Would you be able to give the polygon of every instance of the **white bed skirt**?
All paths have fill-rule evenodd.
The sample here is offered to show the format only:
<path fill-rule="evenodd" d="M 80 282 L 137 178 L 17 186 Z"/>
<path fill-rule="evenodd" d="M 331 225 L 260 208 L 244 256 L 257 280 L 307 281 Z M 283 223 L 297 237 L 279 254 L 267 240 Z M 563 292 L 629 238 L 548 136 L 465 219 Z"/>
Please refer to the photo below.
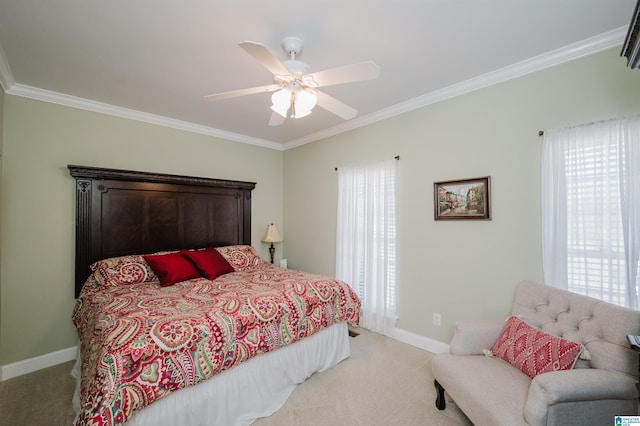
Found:
<path fill-rule="evenodd" d="M 205 426 L 216 425 L 249 425 L 258 418 L 271 415 L 282 407 L 297 385 L 305 380 L 315 372 L 327 370 L 350 356 L 350 345 L 346 323 L 339 323 L 316 333 L 300 341 L 286 346 L 275 351 L 260 355 L 194 386 L 185 388 L 157 401 L 133 415 L 126 424 L 138 426 L 165 425 Z M 77 414 L 79 410 L 80 362 L 79 356 L 71 374 L 76 380 L 76 388 L 73 398 L 73 407 Z"/>

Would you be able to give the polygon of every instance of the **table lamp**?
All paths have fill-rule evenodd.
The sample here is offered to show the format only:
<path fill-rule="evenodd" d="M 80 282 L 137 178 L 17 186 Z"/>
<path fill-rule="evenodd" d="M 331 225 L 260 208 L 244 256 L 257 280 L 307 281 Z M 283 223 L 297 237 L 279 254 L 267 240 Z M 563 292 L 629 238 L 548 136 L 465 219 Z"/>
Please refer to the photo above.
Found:
<path fill-rule="evenodd" d="M 271 243 L 269 250 L 272 265 L 274 262 L 275 247 L 273 243 L 277 243 L 282 242 L 282 238 L 278 229 L 275 224 L 271 223 L 267 227 L 261 241 L 267 243 Z"/>

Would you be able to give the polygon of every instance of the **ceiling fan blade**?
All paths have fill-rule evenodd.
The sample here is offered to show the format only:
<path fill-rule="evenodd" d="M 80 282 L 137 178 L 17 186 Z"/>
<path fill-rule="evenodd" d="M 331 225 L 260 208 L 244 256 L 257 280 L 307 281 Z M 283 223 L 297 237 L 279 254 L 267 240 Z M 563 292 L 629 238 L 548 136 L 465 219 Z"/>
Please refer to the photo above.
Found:
<path fill-rule="evenodd" d="M 358 81 L 375 79 L 379 77 L 380 71 L 380 67 L 372 60 L 334 68 L 310 74 L 308 76 L 312 77 L 319 87 L 346 83 Z"/>
<path fill-rule="evenodd" d="M 345 120 L 348 120 L 353 118 L 357 115 L 358 111 L 346 104 L 320 91 L 316 90 L 315 92 L 317 97 L 317 105 L 338 116 Z"/>
<path fill-rule="evenodd" d="M 278 126 L 284 123 L 286 117 L 282 117 L 280 114 L 273 112 L 268 123 L 269 126 Z"/>
<path fill-rule="evenodd" d="M 225 92 L 203 96 L 203 99 L 209 101 L 215 101 L 237 97 L 254 94 L 261 93 L 272 92 L 277 90 L 281 88 L 281 86 L 274 84 L 268 85 Z"/>
<path fill-rule="evenodd" d="M 258 43 L 249 41 L 239 42 L 239 46 L 242 48 L 259 62 L 274 75 L 290 75 L 290 72 L 286 68 L 273 54 L 265 45 Z"/>

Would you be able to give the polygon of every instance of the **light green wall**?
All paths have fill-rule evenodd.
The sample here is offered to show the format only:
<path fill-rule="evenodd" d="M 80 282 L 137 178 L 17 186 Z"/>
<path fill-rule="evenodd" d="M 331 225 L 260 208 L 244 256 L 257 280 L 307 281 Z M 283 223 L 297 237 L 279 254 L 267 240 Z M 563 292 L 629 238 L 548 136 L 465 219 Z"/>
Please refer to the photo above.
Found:
<path fill-rule="evenodd" d="M 628 70 L 616 48 L 461 96 L 333 137 L 286 151 L 284 157 L 284 218 L 287 230 L 286 256 L 291 267 L 334 275 L 337 183 L 336 166 L 400 155 L 398 170 L 398 318 L 397 327 L 416 334 L 444 342 L 450 341 L 453 321 L 465 318 L 504 318 L 508 313 L 515 284 L 523 279 L 542 280 L 539 174 L 541 141 L 537 131 L 608 118 L 640 110 L 640 72 Z M 493 221 L 433 221 L 433 182 L 491 175 Z M 432 326 L 432 312 L 442 313 L 442 327 Z"/>
<path fill-rule="evenodd" d="M 268 258 L 267 245 L 260 243 L 261 234 L 270 221 L 282 224 L 283 189 L 283 152 L 80 110 L 9 95 L 4 95 L 4 133 L 1 210 L 1 257 L 0 364 L 4 365 L 77 345 L 77 338 L 71 320 L 74 303 L 74 284 L 75 183 L 67 168 L 68 164 L 124 169 L 257 182 L 252 198 L 252 243 L 264 259 Z"/>
<path fill-rule="evenodd" d="M 2 196 L 2 176 L 3 152 L 4 118 L 4 100 L 5 94 L 3 89 L 0 85 L 0 224 L 2 223 L 2 207 L 3 203 Z M 0 307 L 2 306 L 2 271 L 1 266 L 2 252 L 2 248 L 0 243 Z M 2 344 L 3 339 L 2 336 L 2 315 L 0 315 L 0 347 Z M 2 241 L 2 230 L 0 225 L 0 242 Z"/>

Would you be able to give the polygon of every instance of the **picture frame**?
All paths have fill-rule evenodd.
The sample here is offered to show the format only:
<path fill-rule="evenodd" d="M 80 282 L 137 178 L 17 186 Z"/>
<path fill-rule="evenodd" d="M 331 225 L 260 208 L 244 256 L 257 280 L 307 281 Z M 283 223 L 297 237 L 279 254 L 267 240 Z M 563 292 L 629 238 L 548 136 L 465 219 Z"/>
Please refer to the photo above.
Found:
<path fill-rule="evenodd" d="M 434 182 L 434 220 L 491 220 L 491 199 L 490 176 L 455 180 Z"/>

